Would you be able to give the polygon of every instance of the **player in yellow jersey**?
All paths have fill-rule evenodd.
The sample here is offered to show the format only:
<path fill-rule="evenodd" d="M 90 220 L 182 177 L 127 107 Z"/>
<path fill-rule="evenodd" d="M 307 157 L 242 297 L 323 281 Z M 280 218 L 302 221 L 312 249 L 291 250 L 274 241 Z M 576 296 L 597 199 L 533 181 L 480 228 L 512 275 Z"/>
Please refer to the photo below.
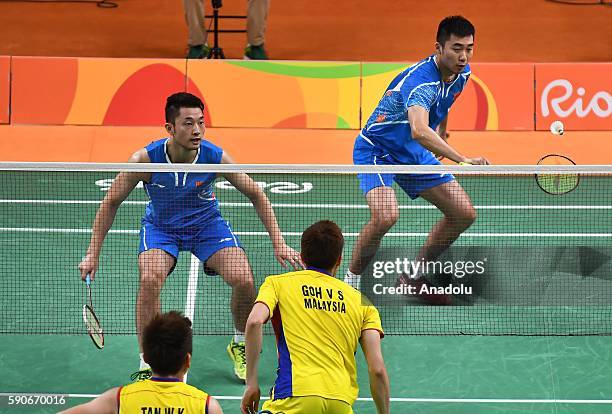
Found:
<path fill-rule="evenodd" d="M 191 364 L 192 346 L 192 336 L 191 321 L 178 312 L 172 311 L 164 314 L 155 316 L 145 328 L 142 339 L 142 343 L 145 361 L 151 366 L 153 374 L 151 378 L 121 387 L 112 388 L 90 402 L 66 410 L 61 414 L 110 414 L 171 412 L 175 414 L 222 414 L 222 409 L 216 400 L 203 391 L 184 383 L 183 379 Z"/>
<path fill-rule="evenodd" d="M 292 414 L 350 414 L 358 393 L 355 353 L 360 341 L 369 368 L 370 388 L 378 414 L 389 414 L 389 382 L 381 350 L 382 327 L 378 311 L 361 296 L 360 292 L 335 277 L 341 261 L 344 240 L 340 228 L 332 221 L 319 221 L 304 231 L 301 241 L 301 259 L 308 269 L 275 276 L 268 276 L 262 286 L 246 325 L 247 385 L 241 404 L 241 413 L 246 414 L 256 413 L 259 406 L 258 362 L 262 343 L 262 325 L 271 319 L 277 341 L 278 361 L 277 379 L 271 391 L 270 399 L 264 403 L 262 412 Z"/>

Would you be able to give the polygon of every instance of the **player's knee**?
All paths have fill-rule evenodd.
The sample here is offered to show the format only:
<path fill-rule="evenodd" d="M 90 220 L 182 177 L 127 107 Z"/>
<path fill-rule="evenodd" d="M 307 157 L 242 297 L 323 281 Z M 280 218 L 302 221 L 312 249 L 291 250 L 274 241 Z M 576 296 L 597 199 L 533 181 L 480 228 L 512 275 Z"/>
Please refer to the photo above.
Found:
<path fill-rule="evenodd" d="M 465 220 L 468 224 L 469 222 L 468 226 L 472 224 L 476 221 L 477 217 L 477 213 L 475 208 L 472 206 L 470 206 L 469 209 L 467 209 L 465 216 Z"/>
<path fill-rule="evenodd" d="M 228 282 L 232 288 L 236 288 L 242 290 L 254 290 L 254 283 L 252 275 L 249 272 L 244 274 L 236 275 L 228 279 Z"/>
<path fill-rule="evenodd" d="M 380 232 L 385 232 L 395 225 L 399 218 L 399 211 L 396 209 L 387 209 L 374 213 L 372 216 L 372 222 L 375 228 Z"/>
<path fill-rule="evenodd" d="M 148 291 L 159 291 L 162 289 L 164 281 L 166 276 L 160 272 L 151 271 L 141 272 L 140 278 L 140 282 L 141 288 L 145 289 Z"/>
<path fill-rule="evenodd" d="M 473 206 L 469 206 L 468 208 L 462 209 L 460 213 L 453 219 L 460 228 L 466 229 L 470 227 L 476 220 L 477 216 L 477 212 Z"/>

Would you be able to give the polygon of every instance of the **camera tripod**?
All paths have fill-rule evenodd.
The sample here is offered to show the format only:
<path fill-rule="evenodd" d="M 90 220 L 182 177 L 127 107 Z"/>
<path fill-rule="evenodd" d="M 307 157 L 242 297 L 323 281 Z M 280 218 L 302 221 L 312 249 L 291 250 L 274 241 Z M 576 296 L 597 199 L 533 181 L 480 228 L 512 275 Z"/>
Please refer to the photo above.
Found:
<path fill-rule="evenodd" d="M 223 50 L 219 44 L 219 33 L 246 33 L 246 29 L 219 29 L 219 19 L 246 19 L 246 16 L 242 15 L 220 15 L 219 10 L 222 6 L 222 0 L 212 0 L 213 14 L 204 16 L 207 18 L 212 18 L 212 30 L 207 29 L 208 33 L 213 33 L 213 44 L 208 57 L 210 59 L 226 59 Z"/>

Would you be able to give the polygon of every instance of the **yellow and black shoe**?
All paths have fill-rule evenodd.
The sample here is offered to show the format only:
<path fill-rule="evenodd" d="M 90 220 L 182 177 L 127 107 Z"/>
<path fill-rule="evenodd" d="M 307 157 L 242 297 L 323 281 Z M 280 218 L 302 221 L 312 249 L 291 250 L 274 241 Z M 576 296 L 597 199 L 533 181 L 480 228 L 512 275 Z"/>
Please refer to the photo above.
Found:
<path fill-rule="evenodd" d="M 229 356 L 233 363 L 234 367 L 234 372 L 237 378 L 242 381 L 246 381 L 246 357 L 245 342 L 240 342 L 236 343 L 232 337 L 232 340 L 226 348 Z"/>

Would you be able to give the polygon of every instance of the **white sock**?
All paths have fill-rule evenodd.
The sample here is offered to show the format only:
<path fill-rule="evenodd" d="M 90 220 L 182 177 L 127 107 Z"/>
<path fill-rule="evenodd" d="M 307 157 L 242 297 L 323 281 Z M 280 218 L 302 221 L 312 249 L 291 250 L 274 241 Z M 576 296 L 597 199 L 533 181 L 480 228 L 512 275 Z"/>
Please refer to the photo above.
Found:
<path fill-rule="evenodd" d="M 245 336 L 244 332 L 241 332 L 237 330 L 235 330 L 235 335 L 234 333 L 233 341 L 236 343 L 245 342 Z"/>
<path fill-rule="evenodd" d="M 421 272 L 415 272 L 409 276 L 411 280 L 416 280 L 420 279 L 423 275 L 423 273 Z"/>
<path fill-rule="evenodd" d="M 143 353 L 140 353 L 139 356 L 140 361 L 139 366 L 139 370 L 150 369 L 150 368 L 149 364 L 144 361 Z"/>
<path fill-rule="evenodd" d="M 360 283 L 361 275 L 357 274 L 355 274 L 349 270 L 347 268 L 347 271 L 344 278 L 344 282 L 348 284 L 358 290 L 360 289 Z"/>
<path fill-rule="evenodd" d="M 415 260 L 419 265 L 416 269 L 411 269 L 413 270 L 410 274 L 410 279 L 415 280 L 417 280 L 421 278 L 425 275 L 425 266 L 427 266 L 427 262 L 423 259 L 420 259 L 418 262 Z"/>
<path fill-rule="evenodd" d="M 417 280 L 423 277 L 424 273 L 424 268 L 421 266 L 419 266 L 417 270 L 413 272 L 409 275 L 410 279 L 415 280 Z M 424 267 L 425 263 L 425 262 L 422 262 Z"/>

